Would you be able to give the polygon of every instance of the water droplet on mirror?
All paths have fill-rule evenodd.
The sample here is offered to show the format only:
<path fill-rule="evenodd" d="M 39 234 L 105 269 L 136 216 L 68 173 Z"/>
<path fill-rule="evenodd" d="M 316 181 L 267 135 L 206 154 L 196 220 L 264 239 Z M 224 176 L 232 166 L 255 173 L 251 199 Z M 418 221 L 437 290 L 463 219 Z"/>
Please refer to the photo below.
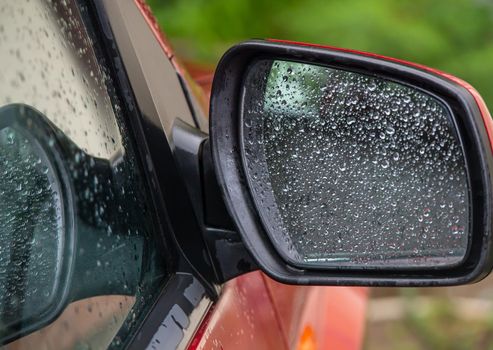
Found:
<path fill-rule="evenodd" d="M 395 129 L 391 126 L 387 126 L 386 130 L 385 130 L 388 135 L 394 135 L 395 131 Z"/>
<path fill-rule="evenodd" d="M 254 193 L 260 197 L 259 204 L 269 216 L 266 222 L 272 221 L 270 235 L 286 243 L 286 249 L 294 258 L 326 264 L 328 257 L 344 256 L 348 264 L 375 264 L 376 259 L 391 261 L 385 254 L 385 248 L 397 252 L 409 252 L 416 264 L 427 264 L 421 248 L 416 248 L 416 244 L 428 244 L 433 250 L 442 245 L 458 244 L 436 234 L 433 227 L 451 227 L 442 223 L 453 216 L 455 225 L 461 224 L 467 215 L 467 192 L 466 174 L 456 169 L 463 169 L 463 157 L 454 137 L 446 109 L 439 104 L 435 114 L 427 115 L 432 97 L 408 87 L 373 77 L 303 64 L 278 62 L 274 64 L 266 86 L 265 98 L 256 81 L 252 79 L 251 99 L 259 98 L 250 106 L 245 106 L 244 120 L 257 119 L 252 123 L 256 126 L 244 125 L 248 148 L 246 153 L 247 174 Z M 442 205 L 449 202 L 451 192 L 459 194 L 450 210 Z M 444 150 L 435 150 L 442 140 L 447 140 Z M 336 233 L 349 229 L 353 233 L 337 237 Z M 296 86 L 292 81 L 291 72 L 296 76 Z M 289 76 L 290 88 L 285 80 L 283 76 Z M 378 255 L 371 253 L 381 247 Z M 320 228 L 331 227 L 328 232 Z M 309 232 L 309 240 L 304 236 Z"/>
<path fill-rule="evenodd" d="M 351 125 L 355 123 L 356 121 L 357 120 L 353 117 L 351 117 L 347 119 L 347 125 Z"/>

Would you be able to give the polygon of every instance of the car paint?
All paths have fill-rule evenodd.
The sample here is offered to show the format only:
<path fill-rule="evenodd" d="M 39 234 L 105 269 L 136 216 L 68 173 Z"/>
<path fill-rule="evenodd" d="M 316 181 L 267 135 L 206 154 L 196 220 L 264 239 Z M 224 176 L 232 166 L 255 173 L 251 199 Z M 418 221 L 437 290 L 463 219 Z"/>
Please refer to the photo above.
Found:
<path fill-rule="evenodd" d="M 360 349 L 363 342 L 365 319 L 365 313 L 369 289 L 360 287 L 339 287 L 293 286 L 278 283 L 261 272 L 257 271 L 236 278 L 226 283 L 219 300 L 212 309 L 203 328 L 192 342 L 193 349 L 298 349 L 302 350 L 317 349 Z M 152 30 L 164 53 L 171 61 L 177 71 L 184 79 L 206 113 L 208 107 L 203 102 L 205 97 L 210 98 L 213 74 L 199 66 L 191 64 L 185 65 L 178 60 L 164 34 L 160 29 L 151 11 L 143 0 L 134 0 Z"/>

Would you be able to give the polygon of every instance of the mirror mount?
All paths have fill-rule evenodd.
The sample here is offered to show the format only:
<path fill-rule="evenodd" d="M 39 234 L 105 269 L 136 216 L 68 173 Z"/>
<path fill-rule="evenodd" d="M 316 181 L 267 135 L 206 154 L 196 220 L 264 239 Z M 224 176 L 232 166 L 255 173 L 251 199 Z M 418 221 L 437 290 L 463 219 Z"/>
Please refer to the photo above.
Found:
<path fill-rule="evenodd" d="M 194 207 L 194 211 L 198 221 L 211 258 L 213 272 L 208 272 L 209 275 L 215 275 L 216 283 L 221 284 L 239 275 L 258 269 L 258 265 L 246 249 L 237 230 L 227 210 L 218 186 L 213 165 L 209 139 L 208 135 L 176 118 L 173 126 L 172 133 L 173 152 L 180 171 L 184 178 L 188 194 Z M 197 267 L 200 271 L 203 267 Z"/>

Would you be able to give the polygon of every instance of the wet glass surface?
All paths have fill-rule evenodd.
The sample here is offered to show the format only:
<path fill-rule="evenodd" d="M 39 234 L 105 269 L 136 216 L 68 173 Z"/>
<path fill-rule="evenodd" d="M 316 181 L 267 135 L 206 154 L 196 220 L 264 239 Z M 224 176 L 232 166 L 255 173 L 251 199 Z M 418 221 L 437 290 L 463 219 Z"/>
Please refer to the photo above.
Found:
<path fill-rule="evenodd" d="M 65 0 L 42 0 L 20 1 L 0 0 L 0 107 L 27 106 L 39 112 L 39 119 L 46 119 L 54 131 L 52 135 L 45 135 L 47 149 L 56 144 L 64 151 L 60 156 L 68 176 L 63 182 L 73 193 L 73 202 L 67 203 L 73 209 L 76 243 L 72 256 L 74 260 L 72 278 L 62 281 L 69 284 L 69 294 L 59 317 L 41 330 L 26 336 L 11 344 L 14 349 L 31 348 L 51 349 L 120 347 L 125 344 L 142 320 L 167 278 L 166 263 L 161 243 L 161 234 L 156 228 L 147 185 L 123 112 L 110 78 L 110 72 L 105 64 L 89 23 L 88 9 L 80 2 Z M 61 180 L 47 174 L 40 175 L 35 154 L 28 141 L 26 151 L 20 151 L 25 142 L 23 134 L 16 134 L 11 145 L 10 129 L 0 131 L 0 225 L 0 240 L 2 252 L 12 245 L 18 235 L 22 241 L 32 237 L 29 258 L 17 260 L 25 278 L 30 279 L 32 273 L 48 282 L 56 279 L 56 247 L 64 238 L 59 232 L 57 188 Z M 21 284 L 11 277 L 12 261 L 7 258 L 0 261 L 0 292 L 10 288 L 17 291 L 12 299 L 23 300 L 23 312 L 30 312 L 38 298 L 50 292 L 39 287 L 31 298 Z M 0 309 L 0 321 L 14 315 Z M 37 246 L 38 242 L 46 242 L 42 249 Z M 0 322 L 0 331 L 4 331 L 5 324 Z"/>
<path fill-rule="evenodd" d="M 0 130 L 0 223 L 0 306 L 2 323 L 10 324 L 19 319 L 25 319 L 38 316 L 53 302 L 61 272 L 62 251 L 65 237 L 62 199 L 58 179 L 44 152 L 32 138 L 11 127 L 6 127 Z M 0 118 L 4 117 L 0 108 Z"/>
<path fill-rule="evenodd" d="M 302 265 L 320 266 L 403 267 L 446 266 L 458 264 L 467 252 L 470 216 L 468 186 L 464 157 L 447 107 L 436 98 L 417 89 L 379 78 L 325 67 L 292 62 L 261 60 L 252 65 L 247 76 L 244 91 L 242 125 L 244 161 L 246 165 L 248 182 L 252 190 L 264 224 L 286 258 Z"/>

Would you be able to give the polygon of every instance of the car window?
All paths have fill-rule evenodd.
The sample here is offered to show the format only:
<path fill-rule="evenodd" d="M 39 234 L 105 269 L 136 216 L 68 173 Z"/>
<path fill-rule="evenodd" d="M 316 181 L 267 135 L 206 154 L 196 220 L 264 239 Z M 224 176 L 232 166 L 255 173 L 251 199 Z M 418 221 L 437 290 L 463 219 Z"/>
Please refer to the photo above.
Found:
<path fill-rule="evenodd" d="M 45 349 L 56 348 L 103 348 L 125 344 L 152 304 L 167 277 L 166 263 L 153 216 L 146 183 L 121 106 L 114 95 L 109 71 L 100 57 L 97 43 L 83 19 L 88 9 L 74 0 L 40 0 L 20 1 L 0 0 L 0 143 L 0 336 L 16 331 L 17 339 L 8 347 Z"/>

